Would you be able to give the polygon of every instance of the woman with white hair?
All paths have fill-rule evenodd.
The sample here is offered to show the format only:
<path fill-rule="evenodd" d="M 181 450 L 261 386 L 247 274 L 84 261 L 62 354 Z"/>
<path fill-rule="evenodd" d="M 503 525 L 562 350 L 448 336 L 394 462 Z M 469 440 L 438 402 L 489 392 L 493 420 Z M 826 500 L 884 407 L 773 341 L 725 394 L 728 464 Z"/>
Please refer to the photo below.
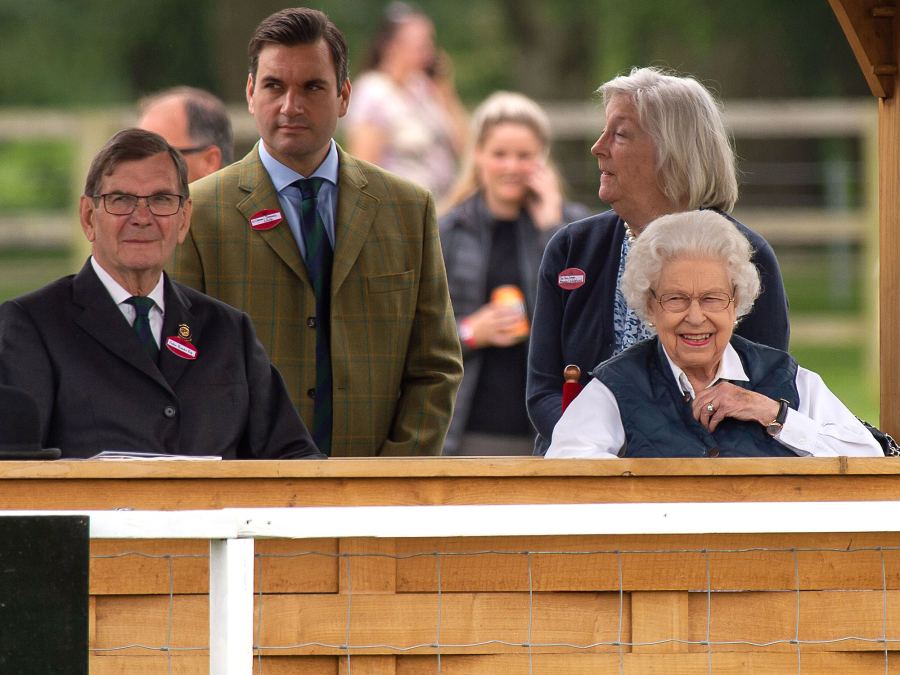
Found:
<path fill-rule="evenodd" d="M 563 370 L 569 363 L 580 367 L 582 385 L 592 367 L 651 334 L 622 298 L 621 280 L 628 254 L 648 223 L 661 215 L 704 208 L 726 215 L 734 207 L 738 192 L 733 153 L 718 104 L 702 85 L 690 77 L 669 76 L 654 68 L 641 68 L 609 81 L 599 88 L 605 108 L 606 127 L 592 149 L 600 169 L 599 197 L 613 209 L 565 227 L 549 242 L 540 270 L 528 372 L 527 401 L 529 415 L 539 434 L 534 453 L 543 454 L 562 411 Z M 744 318 L 736 331 L 747 339 L 780 349 L 788 348 L 789 334 L 787 303 L 778 263 L 770 246 L 762 237 L 727 215 L 726 219 L 751 243 L 752 259 L 761 276 L 762 292 L 753 312 Z"/>
<path fill-rule="evenodd" d="M 547 457 L 744 457 L 771 456 L 885 456 L 872 434 L 837 398 L 818 375 L 799 366 L 788 353 L 735 336 L 734 326 L 751 312 L 761 286 L 748 239 L 726 219 L 713 211 L 694 211 L 663 216 L 649 224 L 634 245 L 622 278 L 622 291 L 629 306 L 657 335 L 638 343 L 599 365 L 591 374 L 593 379 L 569 406 L 555 427 Z"/>
<path fill-rule="evenodd" d="M 449 198 L 451 209 L 438 221 L 450 294 L 459 329 L 465 368 L 444 450 L 444 455 L 531 454 L 534 434 L 524 403 L 528 348 L 527 335 L 541 257 L 549 237 L 565 223 L 588 215 L 586 207 L 565 202 L 560 179 L 549 161 L 550 133 L 548 118 L 535 101 L 515 92 L 497 92 L 484 101 L 472 115 L 472 144 L 459 179 Z"/>

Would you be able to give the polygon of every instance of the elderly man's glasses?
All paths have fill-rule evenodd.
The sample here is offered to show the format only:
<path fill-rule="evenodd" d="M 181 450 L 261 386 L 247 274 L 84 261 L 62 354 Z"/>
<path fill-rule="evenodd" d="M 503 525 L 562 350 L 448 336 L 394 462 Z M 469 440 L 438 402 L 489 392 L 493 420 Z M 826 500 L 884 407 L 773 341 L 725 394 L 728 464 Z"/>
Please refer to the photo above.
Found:
<path fill-rule="evenodd" d="M 699 296 L 693 296 L 681 293 L 668 293 L 657 297 L 655 292 L 650 290 L 654 297 L 665 311 L 676 313 L 687 311 L 696 298 L 702 311 L 709 312 L 717 312 L 725 310 L 734 300 L 733 296 L 726 293 L 713 292 L 703 294 Z"/>
<path fill-rule="evenodd" d="M 183 155 L 193 154 L 197 153 L 202 152 L 209 148 L 213 144 L 205 144 L 189 147 L 176 147 L 175 149 Z"/>
<path fill-rule="evenodd" d="M 134 212 L 142 198 L 152 214 L 159 216 L 175 215 L 182 206 L 185 198 L 181 195 L 171 194 L 137 195 L 122 193 L 110 193 L 101 195 L 94 195 L 94 199 L 101 199 L 107 212 L 113 215 L 129 215 Z"/>

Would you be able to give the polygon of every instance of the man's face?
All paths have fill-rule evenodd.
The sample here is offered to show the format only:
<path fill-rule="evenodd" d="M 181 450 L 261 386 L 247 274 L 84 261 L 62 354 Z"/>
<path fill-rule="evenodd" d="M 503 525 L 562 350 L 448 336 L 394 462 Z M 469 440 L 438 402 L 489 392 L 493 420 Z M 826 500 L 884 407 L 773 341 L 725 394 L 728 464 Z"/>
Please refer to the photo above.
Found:
<path fill-rule="evenodd" d="M 326 41 L 320 40 L 314 43 L 289 46 L 270 44 L 264 47 L 259 55 L 256 77 L 249 76 L 246 94 L 250 113 L 254 116 L 259 133 L 270 153 L 279 161 L 305 176 L 309 176 L 324 159 L 338 119 L 346 114 L 350 96 L 350 85 L 348 80 L 338 87 L 332 57 Z"/>
<path fill-rule="evenodd" d="M 221 150 L 215 145 L 200 143 L 191 137 L 188 130 L 188 121 L 183 99 L 177 96 L 169 96 L 154 103 L 145 110 L 138 123 L 139 128 L 159 134 L 173 147 L 181 152 L 188 168 L 188 181 L 192 182 L 222 168 Z"/>
<path fill-rule="evenodd" d="M 81 224 L 86 237 L 92 244 L 92 253 L 97 262 L 126 289 L 134 292 L 134 279 L 156 280 L 171 257 L 177 244 L 183 242 L 189 227 L 191 207 L 190 199 L 186 199 L 184 205 L 174 215 L 158 216 L 151 212 L 145 200 L 139 200 L 138 205 L 130 215 L 114 215 L 107 212 L 102 198 L 96 201 L 88 196 L 82 196 L 80 206 Z M 181 194 L 175 165 L 168 153 L 163 152 L 144 159 L 121 162 L 111 174 L 103 177 L 98 194 L 127 194 L 136 195 Z"/>

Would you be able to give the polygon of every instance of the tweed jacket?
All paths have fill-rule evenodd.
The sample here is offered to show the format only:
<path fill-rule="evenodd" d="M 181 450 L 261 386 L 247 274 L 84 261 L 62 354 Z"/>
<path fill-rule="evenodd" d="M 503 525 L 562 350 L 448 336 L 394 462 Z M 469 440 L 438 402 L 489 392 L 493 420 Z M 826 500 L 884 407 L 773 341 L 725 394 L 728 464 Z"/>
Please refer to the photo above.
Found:
<path fill-rule="evenodd" d="M 214 299 L 165 279 L 165 309 L 161 340 L 187 333 L 196 352 L 194 359 L 181 358 L 163 345 L 156 364 L 143 349 L 137 336 L 88 262 L 78 275 L 65 277 L 43 288 L 0 305 L 0 382 L 25 389 L 39 404 L 42 447 L 61 447 L 64 457 L 88 457 L 105 450 L 192 455 L 219 455 L 226 459 L 283 458 L 320 455 L 289 400 L 282 381 L 255 336 L 248 316 Z"/>
<path fill-rule="evenodd" d="M 460 348 L 450 302 L 431 195 L 423 189 L 339 150 L 339 172 L 330 320 L 333 391 L 332 456 L 437 455 L 442 447 L 462 373 Z M 260 338 L 286 382 L 291 398 L 304 420 L 312 420 L 315 377 L 315 299 L 299 249 L 285 221 L 268 230 L 252 230 L 248 221 L 262 210 L 281 211 L 275 190 L 255 147 L 241 161 L 192 184 L 193 222 L 184 244 L 177 249 L 172 273 L 178 280 L 248 312 Z"/>

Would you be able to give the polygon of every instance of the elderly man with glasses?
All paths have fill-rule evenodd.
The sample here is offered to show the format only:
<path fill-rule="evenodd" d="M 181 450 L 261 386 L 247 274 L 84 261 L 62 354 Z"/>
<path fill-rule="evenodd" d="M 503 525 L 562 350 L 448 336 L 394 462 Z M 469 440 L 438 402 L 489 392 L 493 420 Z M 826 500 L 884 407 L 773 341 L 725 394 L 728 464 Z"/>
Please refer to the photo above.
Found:
<path fill-rule="evenodd" d="M 64 457 L 90 457 L 103 451 L 147 452 L 168 455 L 208 455 L 239 459 L 322 457 L 290 401 L 281 378 L 258 341 L 249 317 L 232 307 L 169 280 L 162 270 L 189 229 L 191 210 L 185 163 L 180 153 L 154 133 L 131 128 L 115 135 L 93 159 L 80 203 L 81 226 L 92 247 L 92 255 L 80 272 L 0 306 L 0 384 L 14 385 L 27 391 L 39 404 L 43 447 L 60 447 Z"/>

